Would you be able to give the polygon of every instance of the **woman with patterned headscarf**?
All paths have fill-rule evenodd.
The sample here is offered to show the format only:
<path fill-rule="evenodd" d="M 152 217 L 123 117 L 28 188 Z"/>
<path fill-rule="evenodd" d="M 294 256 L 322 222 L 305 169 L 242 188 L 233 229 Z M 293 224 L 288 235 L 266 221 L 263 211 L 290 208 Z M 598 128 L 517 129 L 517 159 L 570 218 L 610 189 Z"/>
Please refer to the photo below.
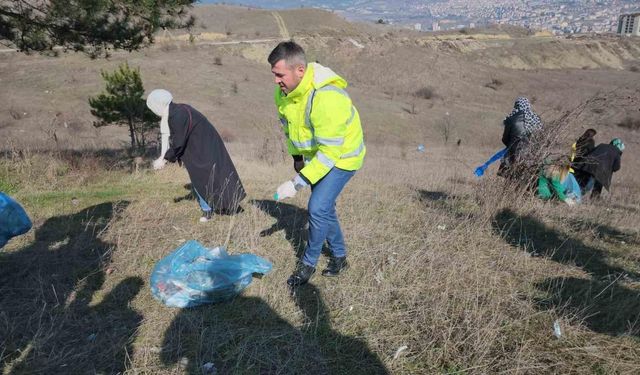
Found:
<path fill-rule="evenodd" d="M 531 135 L 536 132 L 542 129 L 543 126 L 539 116 L 533 112 L 529 100 L 525 97 L 518 97 L 514 105 L 512 112 L 503 120 L 504 128 L 502 139 L 503 144 L 507 147 L 507 153 L 500 167 L 499 175 L 505 176 L 505 175 L 514 177 L 512 168 L 520 159 L 527 149 Z"/>
<path fill-rule="evenodd" d="M 210 219 L 213 211 L 220 213 L 233 214 L 238 211 L 240 202 L 246 195 L 239 177 L 234 165 L 219 134 L 206 117 L 189 105 L 174 103 L 170 92 L 162 89 L 152 90 L 147 99 L 147 106 L 157 115 L 161 118 L 160 124 L 161 140 L 161 154 L 153 163 L 154 170 L 163 168 L 166 162 L 182 162 L 185 166 L 189 175 L 193 192 L 199 203 L 203 213 L 200 221 L 205 222 Z"/>

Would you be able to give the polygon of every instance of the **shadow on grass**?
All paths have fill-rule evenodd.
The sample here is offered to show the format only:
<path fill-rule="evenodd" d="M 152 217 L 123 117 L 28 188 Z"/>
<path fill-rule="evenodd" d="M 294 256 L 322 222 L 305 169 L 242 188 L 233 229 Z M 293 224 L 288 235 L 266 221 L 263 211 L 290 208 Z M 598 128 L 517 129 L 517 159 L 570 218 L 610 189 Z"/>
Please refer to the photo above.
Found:
<path fill-rule="evenodd" d="M 584 324 L 593 331 L 610 335 L 629 335 L 640 337 L 640 292 L 626 288 L 617 283 L 603 282 L 569 277 L 565 278 L 560 277 L 548 279 L 535 285 L 538 289 L 548 293 L 548 298 L 536 300 L 536 306 L 542 310 L 556 310 L 560 313 L 574 315 L 583 320 Z"/>
<path fill-rule="evenodd" d="M 144 281 L 136 277 L 123 280 L 95 306 L 89 306 L 96 291 L 102 288 L 105 279 L 104 268 L 110 262 L 113 245 L 103 242 L 99 237 L 117 215 L 128 206 L 128 202 L 101 203 L 76 213 L 50 218 L 36 229 L 34 242 L 19 251 L 0 254 L 0 348 L 0 366 L 10 368 L 9 373 L 115 373 L 124 371 L 132 353 L 130 346 L 141 319 L 140 315 L 129 307 L 129 303 L 139 291 Z"/>
<path fill-rule="evenodd" d="M 261 231 L 259 236 L 264 237 L 269 236 L 281 230 L 285 230 L 285 237 L 291 244 L 297 257 L 300 258 L 303 254 L 305 249 L 307 238 L 307 231 L 305 228 L 308 218 L 307 210 L 298 207 L 290 204 L 278 202 L 271 200 L 253 200 L 249 202 L 277 220 L 271 227 Z"/>
<path fill-rule="evenodd" d="M 259 298 L 241 296 L 230 302 L 217 305 L 181 310 L 166 332 L 161 355 L 162 362 L 168 366 L 182 362 L 188 374 L 203 374 L 203 365 L 210 362 L 214 364 L 218 374 L 244 373 L 261 374 L 387 374 L 385 367 L 363 341 L 337 333 L 332 329 L 328 312 L 319 292 L 313 285 L 309 284 L 298 289 L 295 302 L 303 314 L 304 322 L 302 328 L 297 328 L 277 314 L 266 302 Z"/>
<path fill-rule="evenodd" d="M 451 197 L 448 193 L 437 191 L 418 190 L 419 196 L 421 200 L 426 201 L 430 201 L 435 202 L 449 199 Z"/>
<path fill-rule="evenodd" d="M 610 242 L 621 242 L 623 241 L 630 244 L 640 244 L 638 233 L 631 233 L 622 231 L 616 228 L 589 220 L 582 219 L 578 220 L 575 219 L 568 222 L 573 230 L 581 232 L 588 231 L 592 231 L 600 239 Z"/>
<path fill-rule="evenodd" d="M 181 197 L 177 197 L 173 199 L 174 203 L 178 203 L 182 201 L 188 200 L 189 201 L 194 201 L 196 200 L 192 190 L 192 183 L 188 183 L 184 185 L 183 184 L 183 188 L 188 191 L 188 193 Z"/>
<path fill-rule="evenodd" d="M 587 272 L 599 278 L 608 278 L 612 276 L 628 274 L 636 277 L 639 276 L 622 268 L 610 265 L 606 261 L 607 254 L 603 250 L 589 246 L 579 240 L 568 237 L 531 216 L 521 216 L 508 209 L 502 209 L 495 217 L 493 223 L 493 231 L 502 237 L 505 241 L 513 246 L 520 248 L 534 255 L 543 256 L 563 264 L 574 264 L 582 268 Z"/>
<path fill-rule="evenodd" d="M 418 198 L 425 206 L 446 212 L 459 220 L 467 220 L 476 216 L 475 212 L 475 208 L 471 201 L 471 198 L 452 195 L 448 193 L 439 191 L 431 191 L 419 189 L 417 190 Z"/>

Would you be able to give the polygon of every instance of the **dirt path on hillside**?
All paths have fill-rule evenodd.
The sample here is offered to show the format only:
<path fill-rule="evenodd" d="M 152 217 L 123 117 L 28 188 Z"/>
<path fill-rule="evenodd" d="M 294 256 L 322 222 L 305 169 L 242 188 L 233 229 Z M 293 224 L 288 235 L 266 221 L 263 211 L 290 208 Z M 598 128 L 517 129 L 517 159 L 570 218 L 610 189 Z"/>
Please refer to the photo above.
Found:
<path fill-rule="evenodd" d="M 275 18 L 281 35 L 283 39 L 288 40 L 290 39 L 289 33 L 285 23 L 283 19 L 279 13 L 277 12 L 272 12 L 273 17 Z"/>

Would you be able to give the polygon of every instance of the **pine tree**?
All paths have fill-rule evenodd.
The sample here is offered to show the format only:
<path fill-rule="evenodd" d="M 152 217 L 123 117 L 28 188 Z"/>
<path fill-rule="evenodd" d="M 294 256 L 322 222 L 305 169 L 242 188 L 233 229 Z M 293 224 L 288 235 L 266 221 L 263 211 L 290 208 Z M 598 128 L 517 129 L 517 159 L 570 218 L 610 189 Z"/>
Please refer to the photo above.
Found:
<path fill-rule="evenodd" d="M 136 50 L 153 42 L 153 33 L 160 28 L 190 27 L 193 23 L 193 17 L 186 16 L 186 10 L 196 0 L 155 0 L 151 1 L 111 0 L 15 0 L 11 1 L 0 1 L 0 39 L 10 40 L 20 51 L 28 52 L 33 51 L 57 53 L 54 47 L 59 46 L 66 50 L 87 52 L 92 58 L 103 54 L 107 57 L 109 49 L 123 49 L 129 51 Z"/>
<path fill-rule="evenodd" d="M 123 63 L 112 73 L 102 71 L 101 75 L 106 84 L 105 91 L 97 96 L 89 99 L 92 114 L 100 120 L 93 123 L 95 127 L 99 127 L 112 124 L 123 125 L 128 125 L 130 134 L 131 148 L 144 147 L 146 142 L 145 137 L 146 133 L 158 125 L 158 117 L 147 108 L 144 98 L 144 89 L 139 68 L 130 68 L 127 63 Z"/>

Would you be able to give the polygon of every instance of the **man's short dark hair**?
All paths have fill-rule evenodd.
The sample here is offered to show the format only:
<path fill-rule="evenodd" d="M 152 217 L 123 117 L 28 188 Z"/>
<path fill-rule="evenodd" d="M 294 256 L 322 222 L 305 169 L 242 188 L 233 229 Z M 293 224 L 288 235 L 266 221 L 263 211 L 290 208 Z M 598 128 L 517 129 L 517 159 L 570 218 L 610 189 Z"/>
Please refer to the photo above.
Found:
<path fill-rule="evenodd" d="M 268 57 L 268 61 L 272 67 L 281 60 L 286 60 L 287 65 L 291 66 L 297 64 L 307 65 L 305 53 L 302 47 L 296 43 L 292 41 L 286 41 L 278 44 L 273 50 Z"/>

